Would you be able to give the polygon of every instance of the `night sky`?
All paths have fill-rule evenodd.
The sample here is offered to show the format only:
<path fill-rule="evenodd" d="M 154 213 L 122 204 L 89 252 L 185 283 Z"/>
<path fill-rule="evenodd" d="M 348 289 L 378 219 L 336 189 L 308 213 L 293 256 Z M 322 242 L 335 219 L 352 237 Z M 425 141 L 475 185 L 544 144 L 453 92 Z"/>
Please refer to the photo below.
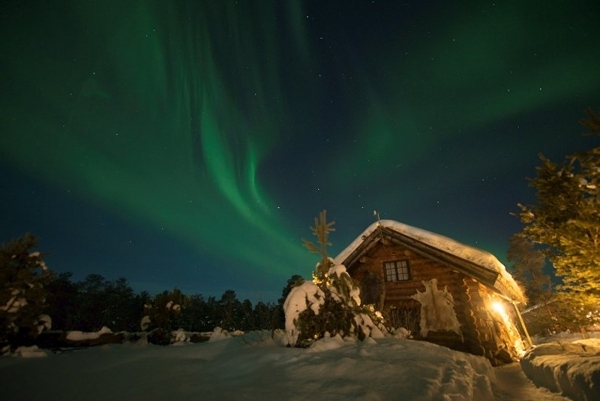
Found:
<path fill-rule="evenodd" d="M 598 138 L 581 136 L 585 129 L 578 123 L 586 107 L 600 108 L 600 1 L 248 1 L 122 1 L 8 1 L 0 5 L 0 243 L 28 232 L 37 235 L 51 270 L 73 272 L 77 281 L 94 272 L 113 280 L 124 275 L 137 291 L 157 292 L 178 286 L 186 294 L 218 295 L 233 288 L 241 299 L 276 301 L 291 274 L 309 277 L 319 257 L 302 248 L 301 237 L 313 239 L 309 227 L 323 208 L 336 223 L 331 252 L 334 256 L 374 221 L 373 209 L 383 217 L 435 232 L 492 252 L 504 262 L 510 235 L 521 230 L 516 204 L 536 200 L 525 178 L 534 176 L 540 152 L 558 162 L 572 152 L 598 146 Z"/>

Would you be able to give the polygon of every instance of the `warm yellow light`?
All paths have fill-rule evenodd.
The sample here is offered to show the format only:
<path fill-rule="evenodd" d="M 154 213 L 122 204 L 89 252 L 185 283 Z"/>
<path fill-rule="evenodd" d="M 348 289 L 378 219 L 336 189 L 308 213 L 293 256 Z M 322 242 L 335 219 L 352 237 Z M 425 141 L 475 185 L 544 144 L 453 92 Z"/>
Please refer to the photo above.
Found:
<path fill-rule="evenodd" d="M 506 311 L 504 307 L 504 303 L 499 301 L 494 301 L 489 304 L 491 309 L 495 311 L 504 322 L 507 331 L 510 337 L 514 339 L 513 345 L 516 351 L 519 355 L 523 355 L 525 351 L 523 341 L 521 337 L 516 328 L 513 324 L 509 315 Z"/>
<path fill-rule="evenodd" d="M 506 313 L 503 306 L 501 302 L 500 302 L 497 301 L 492 303 L 492 308 L 497 312 L 503 316 L 507 314 Z"/>

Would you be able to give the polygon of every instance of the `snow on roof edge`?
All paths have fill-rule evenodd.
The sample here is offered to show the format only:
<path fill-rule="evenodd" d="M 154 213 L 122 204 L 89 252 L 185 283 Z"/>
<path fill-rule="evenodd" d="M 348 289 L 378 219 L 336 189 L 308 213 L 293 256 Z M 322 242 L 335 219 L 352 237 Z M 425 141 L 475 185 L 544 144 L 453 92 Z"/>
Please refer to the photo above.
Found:
<path fill-rule="evenodd" d="M 525 298 L 522 291 L 505 267 L 493 254 L 475 247 L 461 243 L 448 237 L 408 225 L 392 220 L 382 220 L 372 224 L 366 229 L 352 242 L 334 258 L 335 263 L 340 264 L 352 254 L 352 252 L 360 246 L 366 238 L 370 236 L 380 226 L 391 229 L 397 232 L 463 259 L 471 262 L 500 274 L 494 285 L 497 290 L 506 295 L 508 293 L 513 300 L 520 302 L 524 302 Z"/>

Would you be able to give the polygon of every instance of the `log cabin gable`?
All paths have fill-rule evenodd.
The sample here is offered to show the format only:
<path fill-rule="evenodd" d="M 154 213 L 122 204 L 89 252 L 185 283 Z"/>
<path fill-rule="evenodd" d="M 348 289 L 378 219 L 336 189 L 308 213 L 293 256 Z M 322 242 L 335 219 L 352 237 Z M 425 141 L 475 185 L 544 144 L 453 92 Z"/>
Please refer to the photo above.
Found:
<path fill-rule="evenodd" d="M 433 260 L 441 265 L 446 266 L 452 270 L 460 272 L 467 276 L 472 278 L 493 289 L 494 284 L 498 277 L 498 273 L 480 266 L 422 242 L 414 239 L 385 227 L 382 227 L 363 239 L 363 243 L 350 254 L 343 263 L 345 264 L 351 277 L 360 266 L 373 259 L 372 255 L 380 248 L 387 247 L 398 250 L 398 256 L 394 258 L 389 258 L 389 261 L 407 259 L 412 259 L 406 255 L 405 251 L 413 252 L 421 257 Z M 385 280 L 385 273 L 381 265 L 381 277 Z"/>
<path fill-rule="evenodd" d="M 422 256 L 436 261 L 441 264 L 452 268 L 465 274 L 492 288 L 498 277 L 498 273 L 475 264 L 467 260 L 459 258 L 447 252 L 429 245 L 387 228 L 383 228 L 384 234 L 389 236 L 394 244 L 400 245 Z"/>

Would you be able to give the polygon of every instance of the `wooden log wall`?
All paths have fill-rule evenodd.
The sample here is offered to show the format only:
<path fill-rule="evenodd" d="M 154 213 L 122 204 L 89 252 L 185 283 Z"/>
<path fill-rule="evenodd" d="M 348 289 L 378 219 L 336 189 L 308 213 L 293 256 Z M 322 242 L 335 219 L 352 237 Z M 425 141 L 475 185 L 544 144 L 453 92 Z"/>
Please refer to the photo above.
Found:
<path fill-rule="evenodd" d="M 472 309 L 471 308 L 472 317 L 474 320 L 476 329 L 478 336 L 478 342 L 486 351 L 485 355 L 489 358 L 498 348 L 494 327 L 494 322 L 489 310 L 487 299 L 489 296 L 489 290 L 473 279 L 469 279 L 465 282 L 468 295 L 471 299 Z"/>
<path fill-rule="evenodd" d="M 372 249 L 353 266 L 347 266 L 351 276 L 359 281 L 370 272 L 380 278 L 383 283 L 381 298 L 385 307 L 412 308 L 419 308 L 421 304 L 410 297 L 420 291 L 426 291 L 422 282 L 436 278 L 440 291 L 446 286 L 454 299 L 457 318 L 461 326 L 462 337 L 452 332 L 430 332 L 425 340 L 474 354 L 488 357 L 493 363 L 501 341 L 498 337 L 498 322 L 494 320 L 489 310 L 488 301 L 491 291 L 485 286 L 457 270 L 397 245 L 380 243 Z M 406 281 L 385 282 L 384 262 L 407 260 L 409 265 L 410 273 L 410 279 Z M 412 333 L 419 337 L 418 333 Z"/>

